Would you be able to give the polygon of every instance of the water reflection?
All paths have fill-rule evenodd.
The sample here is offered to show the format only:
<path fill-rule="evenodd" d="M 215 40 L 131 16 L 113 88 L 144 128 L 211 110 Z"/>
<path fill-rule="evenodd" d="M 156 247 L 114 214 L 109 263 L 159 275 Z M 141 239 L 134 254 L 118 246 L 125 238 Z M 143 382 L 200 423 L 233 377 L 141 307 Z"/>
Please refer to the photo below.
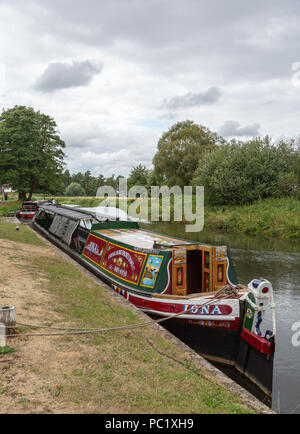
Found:
<path fill-rule="evenodd" d="M 156 222 L 149 225 L 140 225 L 143 227 L 147 230 L 147 229 L 179 237 L 185 239 L 211 244 L 222 244 L 230 246 L 232 248 L 239 248 L 249 250 L 280 251 L 278 252 L 296 252 L 300 253 L 300 241 L 279 239 L 267 239 L 257 236 L 249 236 L 242 234 L 236 234 L 219 231 L 214 231 L 203 229 L 203 231 L 195 233 L 190 232 L 190 233 L 185 232 L 185 224 L 180 223 Z"/>
<path fill-rule="evenodd" d="M 275 359 L 274 368 L 273 401 L 272 408 L 283 413 L 288 413 L 292 412 L 300 414 L 300 407 L 296 408 L 300 403 L 300 347 L 292 346 L 292 337 L 293 333 L 291 329 L 293 323 L 300 321 L 300 243 L 283 240 L 266 240 L 261 238 L 206 231 L 194 234 L 185 232 L 183 224 L 155 223 L 151 225 L 151 230 L 195 241 L 214 244 L 224 244 L 230 247 L 230 251 L 234 262 L 238 278 L 241 283 L 247 283 L 254 278 L 264 277 L 272 282 L 274 290 L 274 295 L 276 306 L 276 318 L 277 326 Z M 267 326 L 271 325 L 271 317 L 266 317 Z M 148 224 L 145 229 L 150 229 Z"/>

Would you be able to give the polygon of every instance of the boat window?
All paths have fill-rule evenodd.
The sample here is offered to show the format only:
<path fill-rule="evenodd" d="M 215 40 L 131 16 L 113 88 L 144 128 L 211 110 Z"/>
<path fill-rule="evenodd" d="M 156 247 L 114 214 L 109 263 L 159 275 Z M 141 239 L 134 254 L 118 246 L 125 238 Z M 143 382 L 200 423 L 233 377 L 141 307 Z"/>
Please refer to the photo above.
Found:
<path fill-rule="evenodd" d="M 86 226 L 85 227 L 89 230 L 91 230 L 92 226 L 92 224 L 91 220 L 85 220 L 85 224 Z"/>
<path fill-rule="evenodd" d="M 85 228 L 86 228 L 85 221 L 84 220 L 80 220 L 80 222 L 79 226 Z"/>
<path fill-rule="evenodd" d="M 79 226 L 88 230 L 91 230 L 92 226 L 92 224 L 91 220 L 80 220 L 80 222 Z"/>

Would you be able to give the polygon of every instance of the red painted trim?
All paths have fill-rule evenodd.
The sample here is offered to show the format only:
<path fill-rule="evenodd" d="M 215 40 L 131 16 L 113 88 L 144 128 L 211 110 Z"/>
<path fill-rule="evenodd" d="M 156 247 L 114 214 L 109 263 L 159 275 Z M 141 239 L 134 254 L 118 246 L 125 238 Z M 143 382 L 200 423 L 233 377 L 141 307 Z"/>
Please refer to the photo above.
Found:
<path fill-rule="evenodd" d="M 184 308 L 184 304 L 165 302 L 154 300 L 150 298 L 145 298 L 137 297 L 131 294 L 129 294 L 128 300 L 132 303 L 137 307 L 159 315 L 158 311 L 159 312 L 167 314 L 176 314 L 182 312 Z M 205 315 L 201 315 L 200 318 L 193 318 L 192 314 L 190 319 L 177 317 L 175 319 L 182 323 L 192 324 L 202 326 L 216 327 L 233 330 L 237 330 L 239 326 L 239 318 L 235 318 L 234 320 L 224 319 L 220 320 L 217 314 L 214 319 L 207 319 L 204 317 L 212 312 L 210 312 Z M 222 305 L 218 305 L 221 311 L 224 310 L 226 311 L 221 314 L 225 316 L 232 312 L 232 308 L 230 306 Z M 210 306 L 210 310 L 212 310 L 214 306 Z M 184 314 L 189 316 L 189 313 Z M 188 307 L 192 307 L 189 304 Z"/>
<path fill-rule="evenodd" d="M 248 344 L 252 346 L 260 352 L 264 354 L 269 355 L 271 354 L 271 347 L 272 343 L 268 341 L 263 337 L 259 336 L 254 333 L 243 327 L 242 330 L 241 334 L 241 338 L 247 342 Z"/>

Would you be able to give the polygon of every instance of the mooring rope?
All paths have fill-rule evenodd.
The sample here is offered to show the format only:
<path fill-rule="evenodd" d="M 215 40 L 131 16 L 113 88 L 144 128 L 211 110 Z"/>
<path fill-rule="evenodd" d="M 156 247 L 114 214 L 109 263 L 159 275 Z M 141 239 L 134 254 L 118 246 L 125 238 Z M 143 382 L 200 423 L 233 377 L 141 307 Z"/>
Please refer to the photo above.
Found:
<path fill-rule="evenodd" d="M 6 336 L 7 338 L 18 337 L 41 336 L 57 336 L 74 335 L 94 333 L 114 331 L 137 328 L 155 324 L 159 324 L 172 318 L 175 318 L 188 313 L 194 309 L 194 305 L 191 308 L 168 316 L 157 320 L 153 320 L 142 323 L 108 328 L 77 328 L 57 327 L 41 325 L 26 324 L 17 322 L 18 325 L 35 328 L 43 328 L 55 330 L 59 330 L 70 331 L 66 333 L 27 333 L 11 334 Z M 222 298 L 227 298 L 229 295 L 229 290 L 228 285 L 225 285 L 227 293 L 226 292 L 226 297 L 222 297 L 221 292 L 222 288 L 219 289 L 214 297 L 206 302 L 201 304 L 201 307 L 208 305 Z M 233 291 L 231 295 L 237 295 L 237 288 L 231 285 Z M 15 326 L 6 326 L 6 328 L 11 329 L 15 329 Z"/>

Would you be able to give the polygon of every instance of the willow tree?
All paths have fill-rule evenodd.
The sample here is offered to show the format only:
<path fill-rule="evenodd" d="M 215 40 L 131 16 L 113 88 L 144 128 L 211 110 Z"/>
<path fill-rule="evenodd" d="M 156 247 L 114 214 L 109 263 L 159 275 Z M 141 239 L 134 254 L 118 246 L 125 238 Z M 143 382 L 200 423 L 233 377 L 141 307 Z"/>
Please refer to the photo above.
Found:
<path fill-rule="evenodd" d="M 64 154 L 63 150 L 65 143 L 59 136 L 56 123 L 50 116 L 41 113 L 30 107 L 20 106 L 15 106 L 14 108 L 3 110 L 0 116 L 0 183 L 5 183 L 10 185 L 19 195 L 19 200 L 30 200 L 34 191 L 42 191 L 54 193 L 59 186 L 60 182 L 60 177 L 64 164 Z"/>

